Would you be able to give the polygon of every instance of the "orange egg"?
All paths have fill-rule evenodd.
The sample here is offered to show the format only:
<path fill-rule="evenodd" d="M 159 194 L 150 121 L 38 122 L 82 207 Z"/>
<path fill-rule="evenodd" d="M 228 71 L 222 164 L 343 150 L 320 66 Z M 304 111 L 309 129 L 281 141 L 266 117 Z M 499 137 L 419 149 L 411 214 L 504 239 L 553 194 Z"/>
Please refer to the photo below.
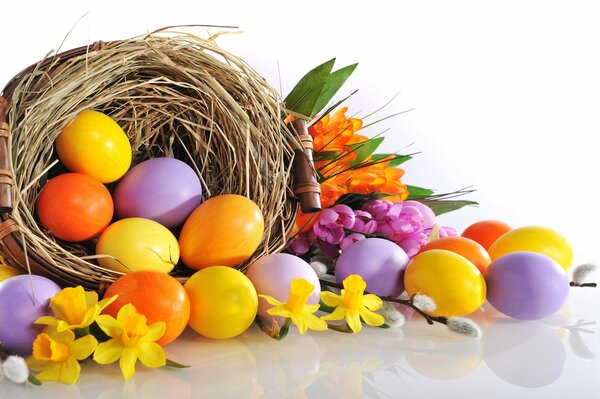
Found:
<path fill-rule="evenodd" d="M 261 210 L 254 202 L 247 198 L 239 195 L 229 194 L 211 198 L 197 207 L 188 218 L 184 224 L 179 239 L 181 257 L 184 263 L 189 267 L 196 270 L 215 265 L 228 266 L 237 266 L 253 254 L 262 240 L 264 231 L 264 220 Z"/>
<path fill-rule="evenodd" d="M 494 220 L 483 220 L 475 223 L 466 228 L 462 234 L 462 236 L 473 240 L 479 243 L 484 249 L 488 250 L 491 245 L 501 236 L 512 229 L 509 225 L 503 222 Z"/>
<path fill-rule="evenodd" d="M 113 215 L 113 203 L 110 193 L 103 184 L 91 177 L 78 173 L 66 173 L 58 176 L 50 180 L 45 184 L 38 197 L 36 206 L 38 215 L 41 222 L 54 236 L 64 241 L 75 242 L 87 240 L 99 235 L 109 224 Z"/>
<path fill-rule="evenodd" d="M 164 335 L 156 342 L 163 346 L 173 341 L 183 332 L 190 318 L 190 302 L 186 290 L 176 279 L 164 273 L 153 271 L 138 271 L 126 274 L 116 280 L 105 293 L 104 298 L 108 298 L 114 295 L 119 295 L 115 302 L 105 309 L 104 313 L 116 317 L 122 306 L 132 303 L 140 313 L 146 316 L 149 325 L 161 321 L 167 325 Z"/>
<path fill-rule="evenodd" d="M 491 259 L 486 250 L 478 243 L 470 239 L 463 237 L 451 236 L 432 241 L 420 249 L 420 253 L 434 249 L 443 249 L 461 255 L 475 265 L 482 274 L 491 262 Z"/>

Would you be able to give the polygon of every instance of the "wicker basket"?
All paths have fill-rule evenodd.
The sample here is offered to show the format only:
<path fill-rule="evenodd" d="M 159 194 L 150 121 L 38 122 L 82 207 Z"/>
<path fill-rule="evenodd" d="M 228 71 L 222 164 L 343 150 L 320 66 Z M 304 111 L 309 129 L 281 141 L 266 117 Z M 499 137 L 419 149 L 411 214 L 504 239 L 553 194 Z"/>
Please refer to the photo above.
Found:
<path fill-rule="evenodd" d="M 299 198 L 309 201 L 302 207 L 313 211 L 319 208 L 317 185 L 310 155 L 312 146 L 303 121 L 295 122 L 292 129 L 284 124 L 280 97 L 269 85 L 239 58 L 224 51 L 212 41 L 185 34 L 162 33 L 106 43 L 100 42 L 61 53 L 45 59 L 27 68 L 14 77 L 3 90 L 0 101 L 0 253 L 9 264 L 50 278 L 62 285 L 79 285 L 101 292 L 121 274 L 101 267 L 93 260 L 95 242 L 75 244 L 58 241 L 39 224 L 34 212 L 36 198 L 46 179 L 65 171 L 52 148 L 54 140 L 63 127 L 81 110 L 91 108 L 107 113 L 120 123 L 132 142 L 135 163 L 157 156 L 174 156 L 186 162 L 199 173 L 205 198 L 230 192 L 247 196 L 258 204 L 265 216 L 265 236 L 257 251 L 241 268 L 262 255 L 282 249 L 294 223 L 297 204 L 292 185 Z M 182 282 L 193 272 L 179 264 L 171 273 Z M 72 81 L 74 74 L 81 74 L 75 85 Z M 104 68 L 114 68 L 108 75 Z"/>

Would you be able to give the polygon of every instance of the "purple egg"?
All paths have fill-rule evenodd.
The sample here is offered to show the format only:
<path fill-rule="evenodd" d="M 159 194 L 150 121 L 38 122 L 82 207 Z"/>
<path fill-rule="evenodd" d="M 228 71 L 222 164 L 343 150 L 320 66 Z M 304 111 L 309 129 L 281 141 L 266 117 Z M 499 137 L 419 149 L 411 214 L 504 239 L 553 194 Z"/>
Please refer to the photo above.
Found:
<path fill-rule="evenodd" d="M 0 282 L 0 340 L 8 352 L 22 356 L 27 356 L 31 354 L 33 341 L 42 330 L 43 326 L 33 324 L 36 319 L 43 316 L 51 315 L 49 304 L 51 298 L 61 290 L 57 284 L 47 278 L 34 275 L 18 275 Z"/>
<path fill-rule="evenodd" d="M 542 254 L 530 252 L 514 252 L 501 257 L 492 262 L 487 268 L 484 275 L 487 286 L 487 300 L 497 310 L 513 318 L 524 320 L 538 320 L 554 314 L 563 306 L 567 299 L 569 291 L 569 281 L 564 270 L 556 261 Z"/>
<path fill-rule="evenodd" d="M 315 287 L 307 302 L 311 304 L 319 303 L 320 289 L 320 285 L 319 280 L 316 274 L 309 264 L 300 258 L 293 255 L 282 253 L 276 253 L 262 257 L 251 265 L 246 274 L 253 284 L 258 294 L 268 295 L 282 302 L 287 302 L 290 291 L 291 280 L 298 278 L 303 278 Z M 271 320 L 271 316 L 266 312 L 271 306 L 264 299 L 259 298 L 258 314 L 262 319 Z M 283 319 L 279 317 L 277 319 L 280 326 Z"/>
<path fill-rule="evenodd" d="M 335 265 L 335 276 L 338 283 L 342 283 L 345 278 L 352 274 L 358 274 L 364 279 L 367 285 L 366 291 L 381 296 L 399 296 L 404 290 L 404 272 L 409 261 L 407 254 L 396 244 L 388 240 L 379 238 L 367 238 L 351 245 L 341 253 Z"/>
<path fill-rule="evenodd" d="M 173 228 L 183 224 L 189 215 L 202 201 L 202 190 L 200 181 L 197 175 L 191 167 L 178 159 L 162 157 L 150 159 L 131 168 L 119 182 L 114 194 L 115 214 L 120 218 L 140 217 L 153 220 L 169 228 Z"/>

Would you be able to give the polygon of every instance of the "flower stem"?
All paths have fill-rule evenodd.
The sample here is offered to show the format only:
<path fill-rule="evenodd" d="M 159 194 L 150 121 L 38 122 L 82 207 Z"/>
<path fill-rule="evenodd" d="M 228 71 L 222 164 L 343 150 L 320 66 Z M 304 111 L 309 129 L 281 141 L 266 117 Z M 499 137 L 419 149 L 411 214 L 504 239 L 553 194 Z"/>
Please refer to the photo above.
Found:
<path fill-rule="evenodd" d="M 405 300 L 389 296 L 379 296 L 384 301 L 397 303 L 411 308 L 423 317 L 425 318 L 428 324 L 432 325 L 436 322 L 442 324 L 447 325 L 447 318 L 438 316 L 432 316 L 423 311 L 413 304 L 411 300 Z M 335 283 L 320 279 L 321 285 L 340 289 L 344 288 L 342 284 Z M 370 293 L 365 291 L 365 295 Z"/>
<path fill-rule="evenodd" d="M 353 332 L 345 322 L 343 325 L 337 325 L 329 323 L 327 323 L 328 325 L 328 329 L 343 333 L 353 333 Z"/>

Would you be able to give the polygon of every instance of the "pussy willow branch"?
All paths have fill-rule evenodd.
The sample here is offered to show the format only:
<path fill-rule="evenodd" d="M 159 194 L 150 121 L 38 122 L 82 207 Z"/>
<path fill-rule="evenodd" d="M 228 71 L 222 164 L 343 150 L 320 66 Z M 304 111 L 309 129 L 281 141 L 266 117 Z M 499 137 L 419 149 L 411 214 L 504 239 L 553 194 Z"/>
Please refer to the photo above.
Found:
<path fill-rule="evenodd" d="M 378 297 L 384 301 L 397 303 L 411 308 L 423 317 L 425 318 L 428 324 L 432 325 L 436 322 L 442 324 L 447 325 L 447 317 L 432 316 L 423 311 L 413 304 L 412 301 L 408 300 L 401 299 L 389 296 L 380 296 Z M 344 288 L 342 284 L 332 282 L 321 279 L 319 279 L 321 285 L 340 289 Z M 365 291 L 365 294 L 369 294 L 369 293 Z"/>
<path fill-rule="evenodd" d="M 595 288 L 597 287 L 597 283 L 577 283 L 573 281 L 571 281 L 570 284 L 571 287 L 588 287 Z"/>

